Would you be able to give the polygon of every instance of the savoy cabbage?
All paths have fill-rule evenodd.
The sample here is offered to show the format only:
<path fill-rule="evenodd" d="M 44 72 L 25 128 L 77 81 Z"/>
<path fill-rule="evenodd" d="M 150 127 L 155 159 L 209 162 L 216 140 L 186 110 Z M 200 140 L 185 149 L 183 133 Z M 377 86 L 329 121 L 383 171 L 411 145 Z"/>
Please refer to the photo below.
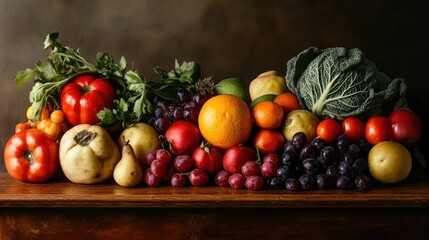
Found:
<path fill-rule="evenodd" d="M 302 108 L 309 110 L 321 118 L 335 118 L 341 120 L 352 115 L 363 119 L 367 119 L 372 116 L 386 114 L 396 108 L 403 107 L 407 107 L 405 95 L 407 89 L 403 79 L 397 78 L 392 80 L 385 74 L 379 71 L 374 63 L 365 57 L 362 51 L 356 48 L 347 50 L 347 49 L 340 47 L 321 49 L 311 47 L 297 55 L 287 62 L 286 84 L 290 90 L 298 96 Z"/>

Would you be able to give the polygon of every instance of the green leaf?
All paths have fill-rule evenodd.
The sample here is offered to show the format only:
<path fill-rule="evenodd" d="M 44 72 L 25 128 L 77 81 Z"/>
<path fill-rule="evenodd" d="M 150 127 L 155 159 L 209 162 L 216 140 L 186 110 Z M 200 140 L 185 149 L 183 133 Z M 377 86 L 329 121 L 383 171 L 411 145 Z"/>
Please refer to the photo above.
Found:
<path fill-rule="evenodd" d="M 112 110 L 107 108 L 104 108 L 104 109 L 97 113 L 97 117 L 99 118 L 102 123 L 108 126 L 114 125 L 114 124 L 118 122 L 118 120 Z"/>
<path fill-rule="evenodd" d="M 51 46 L 54 45 L 54 44 L 58 38 L 59 34 L 58 32 L 54 32 L 49 34 L 45 37 L 44 42 L 44 49 L 46 49 Z"/>
<path fill-rule="evenodd" d="M 44 61 L 40 61 L 36 63 L 36 67 L 38 71 L 42 74 L 44 78 L 51 80 L 55 79 L 58 75 L 57 71 L 55 69 L 50 61 L 46 60 Z"/>
<path fill-rule="evenodd" d="M 131 83 L 135 83 L 133 84 L 139 83 L 143 83 L 143 81 L 141 77 L 137 74 L 137 72 L 129 70 L 129 71 L 126 72 L 124 78 L 125 76 L 125 80 Z"/>
<path fill-rule="evenodd" d="M 119 62 L 119 68 L 123 71 L 126 69 L 127 63 L 125 58 L 123 57 L 122 56 Z"/>
<path fill-rule="evenodd" d="M 19 86 L 33 79 L 37 73 L 37 71 L 36 69 L 32 69 L 28 68 L 26 69 L 17 73 L 14 81 L 16 86 Z"/>

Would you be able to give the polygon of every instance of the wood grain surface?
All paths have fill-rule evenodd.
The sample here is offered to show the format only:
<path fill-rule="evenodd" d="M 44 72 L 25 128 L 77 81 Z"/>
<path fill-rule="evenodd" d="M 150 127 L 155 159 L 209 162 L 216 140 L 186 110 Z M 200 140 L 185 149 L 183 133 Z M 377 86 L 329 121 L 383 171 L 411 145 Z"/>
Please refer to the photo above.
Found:
<path fill-rule="evenodd" d="M 0 239 L 177 239 L 346 239 L 427 239 L 429 235 L 429 181 L 427 173 L 417 170 L 405 183 L 395 186 L 376 186 L 367 191 L 316 190 L 299 192 L 292 192 L 285 190 L 271 190 L 255 191 L 215 187 L 193 187 L 181 188 L 165 187 L 153 188 L 142 186 L 135 188 L 124 188 L 109 182 L 93 185 L 82 185 L 72 183 L 60 176 L 45 184 L 33 184 L 20 182 L 11 178 L 5 172 L 0 174 Z"/>
<path fill-rule="evenodd" d="M 59 175 L 49 182 L 42 184 L 25 183 L 13 179 L 5 173 L 0 173 L 0 207 L 33 207 L 114 208 L 128 208 L 132 207 L 147 208 L 280 208 L 355 208 L 359 207 L 374 208 L 394 207 L 399 208 L 429 208 L 429 175 L 417 167 L 412 173 L 405 183 L 389 186 L 375 184 L 369 191 L 360 191 L 356 190 L 344 191 L 336 189 L 330 190 L 317 190 L 294 192 L 285 190 L 265 190 L 261 191 L 239 190 L 214 186 L 176 188 L 169 186 L 153 188 L 142 185 L 135 188 L 123 188 L 111 181 L 93 185 L 85 185 L 72 183 L 63 176 Z"/>

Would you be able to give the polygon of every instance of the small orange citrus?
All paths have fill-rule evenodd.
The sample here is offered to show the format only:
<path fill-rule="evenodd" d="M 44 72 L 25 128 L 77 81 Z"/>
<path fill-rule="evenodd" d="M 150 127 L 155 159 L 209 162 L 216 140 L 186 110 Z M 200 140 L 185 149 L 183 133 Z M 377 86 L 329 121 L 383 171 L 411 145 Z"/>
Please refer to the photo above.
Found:
<path fill-rule="evenodd" d="M 257 127 L 264 129 L 276 129 L 280 127 L 283 121 L 283 115 L 284 117 L 283 111 L 280 105 L 274 102 L 270 101 L 263 101 L 257 104 L 256 104 L 252 111 L 252 113 L 253 119 Z"/>
<path fill-rule="evenodd" d="M 276 130 L 262 129 L 255 134 L 254 140 L 253 142 L 255 146 L 260 152 L 264 154 L 273 153 L 278 153 L 282 150 L 285 143 L 285 138 L 281 132 Z"/>
<path fill-rule="evenodd" d="M 273 102 L 275 102 L 281 106 L 284 112 L 284 114 L 286 114 L 294 110 L 302 109 L 301 108 L 299 101 L 297 97 L 294 93 L 282 93 L 278 95 L 277 95 Z"/>
<path fill-rule="evenodd" d="M 202 136 L 211 144 L 222 149 L 227 149 L 233 146 L 246 142 L 250 135 L 252 128 L 251 114 L 248 105 L 241 99 L 235 96 L 226 94 L 218 95 L 211 98 L 203 105 L 199 113 L 198 124 Z"/>

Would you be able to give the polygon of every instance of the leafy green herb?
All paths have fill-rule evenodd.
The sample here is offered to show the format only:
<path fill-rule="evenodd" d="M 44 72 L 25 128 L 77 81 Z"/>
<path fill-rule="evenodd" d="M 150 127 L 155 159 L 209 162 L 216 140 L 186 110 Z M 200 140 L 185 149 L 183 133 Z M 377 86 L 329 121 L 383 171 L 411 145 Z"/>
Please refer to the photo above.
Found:
<path fill-rule="evenodd" d="M 79 51 L 68 47 L 64 47 L 57 41 L 59 34 L 55 32 L 47 35 L 44 40 L 44 49 L 51 48 L 51 51 L 47 57 L 47 59 L 37 62 L 34 69 L 26 69 L 17 73 L 15 80 L 15 84 L 19 86 L 33 79 L 34 79 L 35 84 L 30 92 L 29 99 L 33 107 L 36 120 L 40 119 L 42 107 L 48 104 L 52 104 L 55 108 L 59 108 L 60 104 L 60 92 L 63 86 L 79 74 L 90 73 L 96 73 L 98 68 L 94 65 L 89 63 L 79 54 Z"/>
<path fill-rule="evenodd" d="M 87 61 L 80 55 L 79 51 L 69 47 L 61 45 L 57 40 L 59 36 L 58 31 L 47 35 L 44 40 L 44 49 L 52 49 L 46 59 L 37 62 L 34 69 L 28 68 L 16 74 L 15 84 L 19 86 L 34 79 L 34 85 L 30 93 L 30 100 L 35 112 L 35 120 L 40 119 L 42 108 L 48 104 L 52 104 L 56 110 L 60 108 L 60 95 L 63 86 L 77 76 L 83 74 L 92 74 L 105 79 L 111 81 L 119 93 L 118 99 L 114 100 L 114 109 L 102 109 L 96 116 L 101 120 L 101 125 L 111 126 L 120 124 L 125 128 L 143 120 L 146 115 L 153 111 L 152 101 L 155 96 L 172 101 L 174 100 L 178 89 L 185 88 L 195 84 L 200 79 L 201 71 L 200 67 L 197 63 L 191 62 L 184 62 L 180 65 L 176 59 L 174 70 L 167 71 L 158 67 L 153 69 L 161 78 L 161 82 L 152 82 L 145 78 L 138 75 L 137 71 L 131 70 L 126 70 L 127 64 L 125 57 L 121 57 L 119 63 L 115 63 L 114 58 L 106 53 L 98 53 L 96 57 L 98 61 L 96 65 L 92 64 Z"/>

